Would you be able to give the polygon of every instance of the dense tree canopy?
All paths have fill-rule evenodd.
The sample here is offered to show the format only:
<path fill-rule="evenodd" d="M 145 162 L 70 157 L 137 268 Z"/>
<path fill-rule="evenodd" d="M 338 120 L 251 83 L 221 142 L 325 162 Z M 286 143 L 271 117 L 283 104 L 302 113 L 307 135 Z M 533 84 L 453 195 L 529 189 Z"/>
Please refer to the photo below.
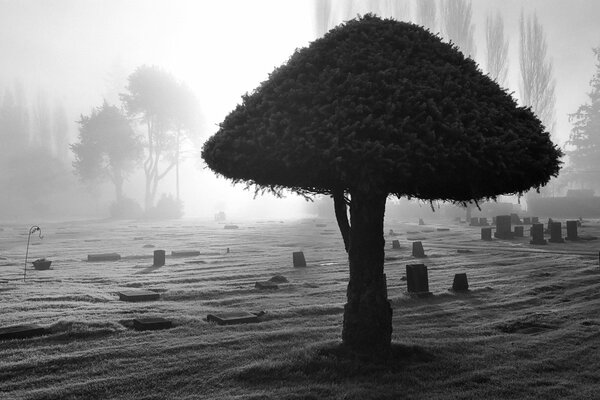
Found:
<path fill-rule="evenodd" d="M 539 119 L 527 108 L 518 107 L 512 97 L 478 69 L 476 63 L 428 31 L 418 26 L 368 15 L 337 27 L 307 47 L 296 51 L 286 64 L 276 70 L 253 93 L 243 96 L 243 102 L 224 119 L 218 132 L 205 143 L 202 155 L 210 168 L 235 181 L 243 181 L 276 191 L 286 187 L 300 193 L 332 193 L 334 189 L 376 191 L 428 200 L 465 201 L 524 191 L 547 183 L 550 177 L 558 173 L 560 152 L 553 144 Z"/>

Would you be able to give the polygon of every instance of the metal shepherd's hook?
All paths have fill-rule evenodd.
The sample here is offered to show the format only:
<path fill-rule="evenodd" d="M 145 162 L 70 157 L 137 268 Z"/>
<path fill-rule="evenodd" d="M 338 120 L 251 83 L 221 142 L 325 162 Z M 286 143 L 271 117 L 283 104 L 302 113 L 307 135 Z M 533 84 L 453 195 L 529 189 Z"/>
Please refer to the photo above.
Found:
<path fill-rule="evenodd" d="M 38 232 L 39 232 L 39 238 L 42 239 L 43 237 L 41 232 L 41 228 L 38 226 L 32 226 L 29 230 L 28 241 L 27 245 L 25 261 L 24 270 L 24 281 L 25 283 L 26 276 L 27 262 L 29 245 L 30 243 L 30 238 L 33 233 Z"/>

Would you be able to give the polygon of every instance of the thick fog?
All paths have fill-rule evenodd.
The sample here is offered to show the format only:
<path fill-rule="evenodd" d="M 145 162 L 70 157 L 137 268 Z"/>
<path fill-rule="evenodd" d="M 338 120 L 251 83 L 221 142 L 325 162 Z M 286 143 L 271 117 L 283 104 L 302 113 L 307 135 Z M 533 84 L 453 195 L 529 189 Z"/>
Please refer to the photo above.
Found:
<path fill-rule="evenodd" d="M 257 218 L 278 219 L 310 215 L 317 210 L 300 197 L 289 195 L 283 200 L 268 195 L 252 198 L 255 194 L 216 176 L 202 165 L 199 152 L 202 142 L 216 132 L 218 123 L 241 101 L 241 95 L 254 89 L 276 67 L 285 62 L 295 49 L 309 44 L 318 34 L 316 1 L 292 0 L 149 1 L 145 0 L 0 0 L 0 123 L 0 147 L 4 159 L 0 167 L 0 220 L 13 220 L 28 217 L 53 219 L 108 217 L 110 204 L 115 201 L 115 187 L 108 181 L 82 181 L 73 171 L 74 154 L 69 146 L 77 142 L 82 115 L 88 116 L 105 102 L 122 108 L 119 93 L 125 93 L 129 76 L 140 66 L 156 66 L 190 89 L 197 99 L 198 126 L 193 136 L 181 144 L 180 193 L 185 215 L 210 218 L 222 210 L 231 218 Z M 474 58 L 485 69 L 485 18 L 497 10 L 504 18 L 509 64 L 506 86 L 519 99 L 518 36 L 520 14 L 536 15 L 544 31 L 556 84 L 553 137 L 560 146 L 564 145 L 572 128 L 567 116 L 587 100 L 590 80 L 596 69 L 592 48 L 600 46 L 600 2 L 593 0 L 562 1 L 558 0 L 472 0 L 476 52 Z M 405 20 L 415 21 L 416 1 L 340 1 L 334 1 L 330 22 L 332 26 L 353 15 L 370 11 L 385 14 L 393 10 Z M 144 207 L 144 172 L 137 166 L 123 184 L 123 195 Z M 159 182 L 154 201 L 176 194 L 175 172 L 171 171 Z M 136 133 L 143 135 L 143 126 L 135 126 Z"/>

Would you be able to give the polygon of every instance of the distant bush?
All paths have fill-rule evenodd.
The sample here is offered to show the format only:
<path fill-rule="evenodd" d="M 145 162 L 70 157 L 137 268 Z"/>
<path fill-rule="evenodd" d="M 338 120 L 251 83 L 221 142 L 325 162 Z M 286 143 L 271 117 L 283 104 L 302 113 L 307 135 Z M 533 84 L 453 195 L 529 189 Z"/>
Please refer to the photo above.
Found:
<path fill-rule="evenodd" d="M 111 204 L 109 209 L 111 218 L 121 219 L 136 218 L 141 217 L 143 213 L 140 205 L 134 200 L 129 198 L 123 197 L 120 201 L 116 201 Z"/>
<path fill-rule="evenodd" d="M 157 203 L 155 207 L 153 207 L 147 211 L 145 217 L 153 219 L 176 219 L 182 217 L 183 213 L 183 203 L 179 200 L 174 199 L 171 195 L 167 195 L 163 194 L 160 199 Z"/>

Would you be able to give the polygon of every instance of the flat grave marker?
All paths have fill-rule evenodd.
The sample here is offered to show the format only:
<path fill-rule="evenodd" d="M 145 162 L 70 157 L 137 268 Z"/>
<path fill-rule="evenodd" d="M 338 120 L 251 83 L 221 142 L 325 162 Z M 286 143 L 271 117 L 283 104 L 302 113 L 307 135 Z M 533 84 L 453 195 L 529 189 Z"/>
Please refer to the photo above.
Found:
<path fill-rule="evenodd" d="M 32 262 L 34 269 L 39 270 L 46 270 L 50 269 L 50 268 L 52 261 L 44 259 L 39 259 Z"/>
<path fill-rule="evenodd" d="M 162 318 L 158 317 L 156 318 L 144 318 L 134 319 L 133 322 L 134 329 L 139 331 L 154 330 L 170 329 L 172 326 L 172 321 Z"/>
<path fill-rule="evenodd" d="M 224 225 L 224 229 L 230 230 L 237 229 L 240 227 L 236 225 L 228 224 L 230 225 Z"/>
<path fill-rule="evenodd" d="M 117 261 L 121 259 L 121 258 L 120 254 L 116 253 L 102 253 L 100 254 L 90 254 L 86 257 L 88 262 L 111 261 Z"/>
<path fill-rule="evenodd" d="M 127 290 L 125 291 L 118 292 L 119 296 L 119 300 L 129 302 L 151 301 L 160 299 L 160 294 L 152 291 L 146 290 Z"/>
<path fill-rule="evenodd" d="M 255 288 L 261 290 L 276 290 L 279 288 L 278 284 L 272 281 L 264 281 L 262 282 L 256 282 L 255 284 Z"/>
<path fill-rule="evenodd" d="M 33 324 L 27 324 L 25 325 L 18 325 L 0 328 L 0 340 L 21 339 L 33 337 L 42 335 L 46 333 L 45 329 L 37 325 Z"/>
<path fill-rule="evenodd" d="M 223 312 L 216 314 L 208 314 L 206 318 L 208 322 L 214 322 L 220 325 L 229 325 L 247 323 L 254 323 L 259 322 L 257 315 L 244 311 L 233 311 L 229 312 Z"/>
<path fill-rule="evenodd" d="M 173 251 L 171 252 L 171 256 L 176 257 L 191 257 L 198 256 L 200 255 L 200 251 L 192 251 L 189 250 L 185 251 Z"/>

